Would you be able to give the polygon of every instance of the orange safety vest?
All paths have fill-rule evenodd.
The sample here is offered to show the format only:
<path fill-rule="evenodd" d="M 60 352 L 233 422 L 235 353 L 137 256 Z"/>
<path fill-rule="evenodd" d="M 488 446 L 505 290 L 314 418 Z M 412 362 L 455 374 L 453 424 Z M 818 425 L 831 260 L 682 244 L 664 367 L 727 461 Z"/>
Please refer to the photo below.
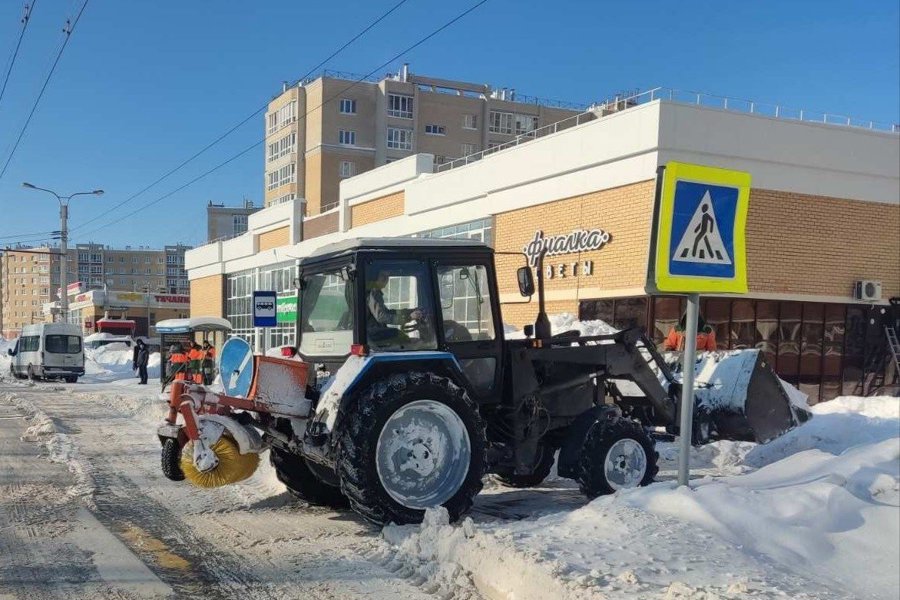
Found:
<path fill-rule="evenodd" d="M 185 369 L 180 367 L 189 361 L 187 355 L 182 352 L 178 352 L 170 355 L 169 360 L 174 365 L 179 365 L 179 370 L 175 373 L 174 378 L 177 381 L 182 381 L 186 379 Z"/>
<path fill-rule="evenodd" d="M 206 360 L 206 359 L 213 360 L 215 359 L 216 352 L 214 347 L 210 346 L 207 350 L 201 350 L 202 353 L 203 351 L 203 359 Z"/>
<path fill-rule="evenodd" d="M 696 347 L 697 351 L 717 351 L 717 346 L 715 334 L 713 329 L 709 327 L 709 331 L 698 331 Z M 684 346 L 685 336 L 684 332 L 672 328 L 670 331 L 664 344 L 664 349 L 671 351 L 684 351 Z"/>
<path fill-rule="evenodd" d="M 202 360 L 204 354 L 202 350 L 198 349 L 192 349 L 188 352 L 188 359 L 191 361 L 198 361 Z"/>

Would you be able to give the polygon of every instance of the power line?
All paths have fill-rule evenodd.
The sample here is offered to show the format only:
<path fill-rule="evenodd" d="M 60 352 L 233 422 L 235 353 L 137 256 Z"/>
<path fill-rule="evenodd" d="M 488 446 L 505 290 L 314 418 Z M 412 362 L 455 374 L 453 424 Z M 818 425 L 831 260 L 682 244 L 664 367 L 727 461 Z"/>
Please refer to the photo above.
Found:
<path fill-rule="evenodd" d="M 39 93 L 23 126 L 19 134 L 7 160 L 0 174 L 0 180 L 6 172 L 22 139 L 42 97 L 58 64 L 75 28 L 79 21 L 89 1 L 85 0 L 81 8 L 76 17 L 74 23 L 67 19 L 66 24 L 63 30 L 66 36 L 62 45 L 54 61 Z"/>
<path fill-rule="evenodd" d="M 14 240 L 30 238 L 43 239 L 58 233 L 53 231 L 46 231 L 44 232 L 36 232 L 24 234 L 4 235 L 0 235 L 0 240 Z"/>
<path fill-rule="evenodd" d="M 2 101 L 12 71 L 26 30 L 30 21 L 30 16 L 38 0 L 34 0 L 31 5 L 25 2 L 24 9 L 24 13 L 21 21 L 23 24 L 5 76 L 2 88 L 0 88 L 0 101 Z"/>
<path fill-rule="evenodd" d="M 318 105 L 305 113 L 301 118 L 305 119 L 307 115 L 321 108 L 329 102 L 340 96 L 378 72 L 390 65 L 407 53 L 413 50 L 466 16 L 487 2 L 489 0 L 482 0 L 461 13 L 409 47 L 403 50 L 387 61 L 361 77 L 345 88 L 324 100 Z M 118 223 L 152 206 L 195 183 L 235 160 L 265 142 L 266 138 L 264 137 L 238 153 L 179 187 L 125 215 L 90 231 L 84 235 L 90 235 L 110 226 Z"/>
<path fill-rule="evenodd" d="M 227 137 L 235 131 L 267 109 L 267 102 L 198 151 L 139 191 L 125 199 L 105 213 L 92 218 L 71 228 L 70 232 L 83 227 L 97 220 L 101 219 L 104 215 L 116 210 L 140 196 L 190 163 Z M 348 41 L 294 82 L 291 87 L 303 81 L 312 74 L 373 28 L 407 2 L 409 0 L 401 0 Z"/>

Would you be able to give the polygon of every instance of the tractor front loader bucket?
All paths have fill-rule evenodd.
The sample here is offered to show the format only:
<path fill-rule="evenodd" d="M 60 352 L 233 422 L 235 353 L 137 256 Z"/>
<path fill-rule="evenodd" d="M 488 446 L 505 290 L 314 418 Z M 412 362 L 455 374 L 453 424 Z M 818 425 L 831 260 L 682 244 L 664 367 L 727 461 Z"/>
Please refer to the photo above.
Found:
<path fill-rule="evenodd" d="M 695 393 L 697 414 L 708 418 L 718 439 L 765 442 L 778 437 L 807 419 L 810 414 L 802 408 L 793 405 L 782 383 L 769 364 L 764 354 L 758 350 L 743 350 L 723 353 L 707 353 L 698 359 L 695 378 L 697 385 Z"/>

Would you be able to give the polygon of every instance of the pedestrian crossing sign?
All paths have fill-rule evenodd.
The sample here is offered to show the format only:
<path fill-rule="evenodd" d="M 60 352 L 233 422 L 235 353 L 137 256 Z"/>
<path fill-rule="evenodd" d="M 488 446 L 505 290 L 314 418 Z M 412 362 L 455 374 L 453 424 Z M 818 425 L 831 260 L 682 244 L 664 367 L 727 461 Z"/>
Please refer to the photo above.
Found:
<path fill-rule="evenodd" d="M 669 162 L 662 173 L 663 180 L 656 208 L 655 237 L 651 284 L 657 291 L 695 293 L 706 292 L 747 293 L 746 246 L 745 234 L 751 177 L 749 173 L 677 162 Z"/>

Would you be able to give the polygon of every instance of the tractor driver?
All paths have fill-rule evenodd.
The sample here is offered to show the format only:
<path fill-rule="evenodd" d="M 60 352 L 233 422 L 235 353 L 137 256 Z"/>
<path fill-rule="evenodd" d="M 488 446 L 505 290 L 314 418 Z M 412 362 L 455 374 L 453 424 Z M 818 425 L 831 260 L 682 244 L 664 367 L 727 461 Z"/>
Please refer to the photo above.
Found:
<path fill-rule="evenodd" d="M 385 304 L 383 292 L 391 273 L 384 269 L 380 269 L 375 279 L 367 282 L 367 294 L 366 303 L 368 311 L 367 325 L 367 336 L 369 343 L 382 348 L 408 344 L 410 339 L 399 327 L 412 321 L 420 321 L 423 317 L 422 311 L 418 309 L 389 309 Z"/>

